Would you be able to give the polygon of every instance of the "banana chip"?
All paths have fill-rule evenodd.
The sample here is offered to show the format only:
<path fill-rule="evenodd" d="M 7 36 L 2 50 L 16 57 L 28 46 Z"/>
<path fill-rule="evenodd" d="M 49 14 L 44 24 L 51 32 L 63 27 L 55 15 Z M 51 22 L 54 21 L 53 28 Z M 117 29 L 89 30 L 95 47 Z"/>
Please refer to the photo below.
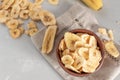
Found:
<path fill-rule="evenodd" d="M 37 26 L 35 22 L 34 21 L 30 21 L 28 24 L 28 28 L 30 29 L 35 28 L 37 28 Z"/>
<path fill-rule="evenodd" d="M 20 18 L 23 19 L 28 19 L 29 17 L 29 10 L 22 10 L 20 13 Z"/>
<path fill-rule="evenodd" d="M 59 50 L 60 50 L 64 51 L 66 48 L 65 40 L 63 39 L 62 39 L 59 45 Z"/>
<path fill-rule="evenodd" d="M 24 32 L 24 28 L 21 26 L 17 28 L 20 30 L 21 34 L 25 33 Z"/>
<path fill-rule="evenodd" d="M 6 23 L 7 21 L 8 19 L 9 21 L 8 15 L 8 11 L 4 10 L 0 10 L 0 23 Z"/>
<path fill-rule="evenodd" d="M 105 28 L 98 28 L 98 32 L 103 35 L 108 36 L 107 31 Z"/>
<path fill-rule="evenodd" d="M 119 52 L 113 42 L 114 41 L 109 41 L 105 42 L 105 48 L 108 53 L 114 57 L 118 57 L 120 53 Z"/>
<path fill-rule="evenodd" d="M 13 29 L 9 31 L 9 32 L 11 36 L 11 37 L 15 39 L 20 37 L 21 35 L 21 33 L 19 29 Z"/>
<path fill-rule="evenodd" d="M 108 35 L 111 40 L 115 40 L 114 39 L 113 31 L 112 30 L 108 30 Z"/>
<path fill-rule="evenodd" d="M 11 19 L 7 22 L 6 23 L 7 27 L 10 29 L 16 29 L 17 28 L 19 24 L 18 20 L 14 19 Z"/>
<path fill-rule="evenodd" d="M 83 63 L 84 65 L 84 61 L 83 57 L 79 56 L 76 56 L 75 61 L 74 59 L 73 67 L 78 70 L 81 68 L 82 68 Z"/>
<path fill-rule="evenodd" d="M 74 46 L 76 49 L 81 47 L 85 45 L 84 44 L 82 41 L 76 41 Z"/>
<path fill-rule="evenodd" d="M 29 4 L 28 0 L 22 0 L 20 4 L 21 9 L 27 9 L 29 5 Z"/>
<path fill-rule="evenodd" d="M 42 10 L 39 15 L 40 15 L 40 18 L 42 22 L 45 26 L 56 25 L 56 21 L 55 17 L 51 12 L 44 10 Z"/>
<path fill-rule="evenodd" d="M 42 4 L 44 0 L 35 0 L 35 3 Z"/>
<path fill-rule="evenodd" d="M 44 53 L 49 54 L 53 48 L 54 42 L 55 37 L 57 29 L 57 26 L 49 26 L 46 31 L 45 34 L 42 45 L 42 51 L 41 49 L 42 53 Z"/>
<path fill-rule="evenodd" d="M 89 53 L 88 48 L 81 47 L 81 49 L 80 47 L 78 52 L 80 56 L 81 56 L 86 60 L 90 59 L 89 58 Z"/>
<path fill-rule="evenodd" d="M 72 66 L 70 65 L 65 65 L 66 68 L 78 73 L 80 73 L 80 71 L 79 71 Z"/>
<path fill-rule="evenodd" d="M 65 65 L 72 65 L 74 62 L 73 58 L 69 55 L 64 55 L 61 59 L 62 63 Z"/>
<path fill-rule="evenodd" d="M 94 60 L 98 62 L 102 59 L 101 52 L 98 50 L 94 48 L 90 48 L 89 51 L 89 56 L 90 60 Z"/>
<path fill-rule="evenodd" d="M 7 9 L 13 4 L 15 0 L 4 0 L 2 5 L 3 9 Z"/>
<path fill-rule="evenodd" d="M 73 51 L 74 50 L 75 50 L 74 46 L 76 41 L 79 41 L 80 39 L 80 37 L 70 32 L 66 32 L 64 36 L 64 38 L 67 48 Z"/>
<path fill-rule="evenodd" d="M 70 54 L 70 50 L 69 49 L 65 49 L 62 54 L 64 56 L 65 55 L 69 55 Z"/>
<path fill-rule="evenodd" d="M 58 5 L 59 1 L 60 0 L 48 0 L 49 3 L 53 5 Z"/>
<path fill-rule="evenodd" d="M 12 8 L 11 12 L 11 16 L 14 18 L 18 18 L 20 11 L 21 8 L 20 7 L 18 4 L 15 4 Z"/>
<path fill-rule="evenodd" d="M 90 61 L 86 61 L 84 65 L 83 66 L 82 70 L 87 73 L 91 73 L 94 72 L 99 64 L 100 63 L 91 63 Z"/>

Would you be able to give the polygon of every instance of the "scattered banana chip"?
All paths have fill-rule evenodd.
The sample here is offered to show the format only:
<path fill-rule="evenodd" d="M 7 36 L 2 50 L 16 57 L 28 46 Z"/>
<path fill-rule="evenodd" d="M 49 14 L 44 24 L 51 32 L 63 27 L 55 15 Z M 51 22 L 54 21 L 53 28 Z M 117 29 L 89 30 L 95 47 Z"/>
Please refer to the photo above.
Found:
<path fill-rule="evenodd" d="M 3 9 L 7 9 L 13 4 L 15 0 L 4 0 L 3 3 Z"/>
<path fill-rule="evenodd" d="M 11 29 L 15 30 L 15 29 L 19 29 L 21 34 L 25 33 L 24 32 L 23 26 L 22 28 L 21 26 L 23 23 L 23 21 L 29 19 L 29 18 L 33 20 L 29 23 L 28 24 L 28 30 L 25 31 L 26 34 L 30 36 L 32 36 L 39 31 L 38 30 L 38 29 L 34 23 L 36 23 L 32 21 L 40 21 L 46 26 L 49 26 L 56 25 L 56 20 L 54 15 L 50 12 L 46 10 L 42 9 L 41 4 L 42 4 L 44 0 L 36 0 L 33 2 L 28 1 L 30 0 L 1 0 L 0 3 L 0 23 L 2 23 L 6 25 L 10 31 L 9 31 L 12 36 L 16 36 L 17 34 L 13 34 L 11 30 Z M 18 33 L 18 30 L 16 32 Z M 16 38 L 18 38 L 17 36 Z M 21 19 L 23 20 L 20 20 Z"/>
<path fill-rule="evenodd" d="M 118 57 L 120 53 L 119 52 L 114 44 L 114 42 L 112 41 L 109 41 L 105 42 L 105 48 L 108 53 L 112 56 L 114 57 Z"/>
<path fill-rule="evenodd" d="M 100 62 L 102 58 L 101 53 L 99 49 L 99 46 L 97 45 L 97 41 L 95 37 L 91 35 L 82 33 L 77 33 L 75 34 L 70 32 L 66 32 L 64 35 L 64 39 L 62 39 L 59 45 L 60 54 L 62 54 L 61 57 L 61 61 L 65 66 L 66 68 L 78 73 L 84 72 L 87 73 L 91 73 L 95 71 L 99 65 L 99 61 Z M 66 45 L 65 49 L 64 46 L 64 45 Z"/>
<path fill-rule="evenodd" d="M 112 30 L 108 30 L 108 35 L 111 40 L 114 40 L 113 31 Z"/>
<path fill-rule="evenodd" d="M 64 55 L 61 59 L 62 63 L 66 65 L 72 65 L 74 63 L 74 59 L 69 55 Z"/>
<path fill-rule="evenodd" d="M 103 35 L 108 36 L 107 31 L 105 28 L 98 28 L 98 32 Z"/>
<path fill-rule="evenodd" d="M 19 16 L 20 10 L 20 6 L 18 4 L 14 4 L 16 5 L 13 5 L 11 12 L 12 13 L 10 13 L 13 18 L 18 18 Z"/>
<path fill-rule="evenodd" d="M 21 31 L 18 29 L 12 29 L 8 32 L 10 32 L 11 37 L 15 39 L 20 37 L 21 35 Z"/>
<path fill-rule="evenodd" d="M 42 4 L 44 0 L 35 0 L 35 3 Z"/>
<path fill-rule="evenodd" d="M 53 48 L 55 36 L 56 35 L 57 27 L 56 25 L 52 26 L 49 26 L 46 31 L 45 34 L 42 44 L 42 48 L 41 52 L 44 53 L 49 54 Z"/>
<path fill-rule="evenodd" d="M 14 19 L 10 19 L 10 20 L 6 22 L 6 26 L 10 29 L 16 29 L 17 28 L 19 24 L 18 20 Z"/>
<path fill-rule="evenodd" d="M 25 33 L 24 32 L 24 28 L 21 26 L 17 28 L 20 30 L 21 34 Z"/>
<path fill-rule="evenodd" d="M 40 13 L 40 18 L 43 24 L 46 26 L 56 25 L 56 20 L 54 15 L 50 12 L 46 10 L 42 10 Z"/>
<path fill-rule="evenodd" d="M 28 24 L 28 28 L 30 29 L 35 28 L 37 28 L 37 26 L 35 22 L 34 21 L 30 21 Z"/>
<path fill-rule="evenodd" d="M 67 48 L 73 51 L 75 50 L 74 46 L 75 42 L 80 40 L 80 37 L 70 32 L 66 32 L 64 36 L 64 38 Z"/>
<path fill-rule="evenodd" d="M 4 10 L 0 10 L 0 23 L 6 23 L 9 18 L 8 17 L 8 11 Z"/>
<path fill-rule="evenodd" d="M 28 19 L 29 17 L 29 10 L 22 10 L 20 13 L 20 18 L 23 19 Z"/>
<path fill-rule="evenodd" d="M 48 0 L 49 3 L 53 5 L 58 5 L 59 1 L 60 0 Z"/>

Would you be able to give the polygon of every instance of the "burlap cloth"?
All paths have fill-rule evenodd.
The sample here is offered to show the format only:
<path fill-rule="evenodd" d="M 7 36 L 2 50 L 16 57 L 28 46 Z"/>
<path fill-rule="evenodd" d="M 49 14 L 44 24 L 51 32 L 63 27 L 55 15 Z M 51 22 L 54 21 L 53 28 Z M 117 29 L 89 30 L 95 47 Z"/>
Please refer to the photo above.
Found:
<path fill-rule="evenodd" d="M 64 33 L 64 32 L 74 29 L 83 28 L 91 30 L 95 32 L 96 34 L 98 33 L 96 33 L 98 28 L 99 28 L 99 25 L 95 17 L 90 13 L 89 12 L 87 9 L 80 5 L 80 4 L 77 3 L 75 4 L 67 11 L 62 15 L 61 16 L 57 18 L 57 22 L 58 28 L 57 34 L 55 40 L 54 48 L 52 52 L 48 55 L 44 54 L 42 54 L 40 50 L 41 50 L 41 47 L 44 35 L 46 29 L 43 25 L 43 28 L 36 34 L 32 37 L 31 38 L 33 42 L 33 43 L 40 53 L 48 62 L 55 70 L 56 71 L 57 71 L 64 80 L 113 80 L 120 72 L 120 55 L 118 58 L 114 58 L 110 56 L 110 55 L 106 53 L 106 56 L 102 67 L 96 72 L 87 76 L 83 77 L 76 77 L 69 74 L 64 71 L 60 66 L 57 60 L 56 55 L 56 48 L 58 44 L 59 40 L 60 40 Z M 120 50 L 120 45 L 116 44 L 116 45 Z M 103 39 L 102 36 L 101 39 Z"/>

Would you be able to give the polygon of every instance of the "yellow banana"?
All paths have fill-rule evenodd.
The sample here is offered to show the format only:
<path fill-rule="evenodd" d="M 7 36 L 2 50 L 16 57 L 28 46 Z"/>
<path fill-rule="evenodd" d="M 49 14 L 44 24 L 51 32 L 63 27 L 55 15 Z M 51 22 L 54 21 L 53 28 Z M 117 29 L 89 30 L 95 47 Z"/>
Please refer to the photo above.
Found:
<path fill-rule="evenodd" d="M 93 9 L 97 11 L 98 10 L 101 8 L 102 8 L 103 5 L 102 0 L 82 0 L 86 5 Z"/>

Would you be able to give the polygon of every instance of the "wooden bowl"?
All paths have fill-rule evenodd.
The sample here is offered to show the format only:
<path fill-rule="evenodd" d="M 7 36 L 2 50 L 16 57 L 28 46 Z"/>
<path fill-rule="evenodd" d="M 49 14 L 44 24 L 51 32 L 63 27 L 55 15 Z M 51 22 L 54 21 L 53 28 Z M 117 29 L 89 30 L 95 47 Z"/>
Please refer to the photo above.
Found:
<path fill-rule="evenodd" d="M 96 69 L 95 72 L 100 69 L 104 61 L 104 47 L 103 43 L 99 37 L 93 32 L 89 30 L 83 29 L 75 29 L 68 32 L 70 32 L 75 33 L 73 34 L 80 33 L 86 33 L 95 37 L 97 41 L 97 45 L 99 48 L 100 49 L 102 58 L 99 65 Z M 57 47 L 56 54 L 58 61 L 58 62 L 65 72 L 69 73 L 71 75 L 79 77 L 80 76 L 86 76 L 90 74 L 93 74 L 91 73 L 87 73 L 83 72 L 81 73 L 77 73 L 66 68 L 65 67 L 61 60 L 61 55 L 60 54 L 59 47 L 60 41 L 65 37 L 63 36 L 60 40 L 58 46 Z M 94 73 L 94 72 L 93 71 L 93 73 Z"/>

